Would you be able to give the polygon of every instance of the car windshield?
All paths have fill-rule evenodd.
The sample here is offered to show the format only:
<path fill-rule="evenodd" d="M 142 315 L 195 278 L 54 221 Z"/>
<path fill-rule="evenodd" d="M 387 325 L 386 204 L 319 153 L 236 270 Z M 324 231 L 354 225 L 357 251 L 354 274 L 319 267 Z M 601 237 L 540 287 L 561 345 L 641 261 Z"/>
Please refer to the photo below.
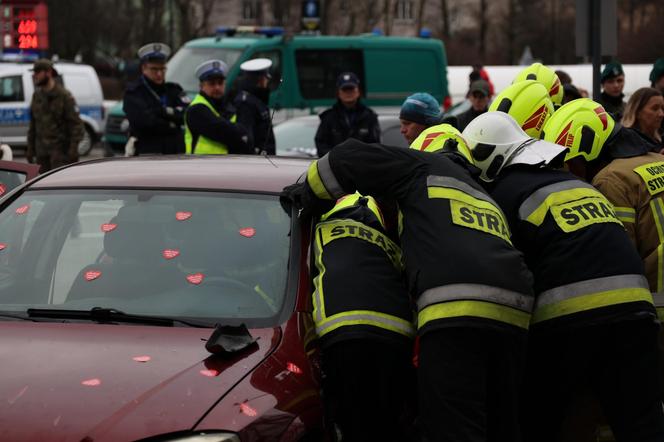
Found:
<path fill-rule="evenodd" d="M 234 65 L 243 51 L 239 49 L 217 48 L 201 48 L 181 47 L 168 63 L 167 80 L 173 82 L 177 83 L 187 92 L 194 93 L 199 90 L 199 82 L 195 75 L 195 70 L 202 62 L 212 59 L 219 59 L 223 61 L 227 64 L 229 69 Z"/>
<path fill-rule="evenodd" d="M 210 318 L 225 324 L 244 323 L 251 327 L 274 325 L 284 306 L 288 270 L 290 219 L 282 209 L 276 196 L 237 193 L 135 190 L 52 190 L 26 192 L 0 213 L 0 311 L 24 312 L 29 308 L 67 309 L 88 310 L 94 307 L 117 309 L 126 313 L 175 317 Z"/>

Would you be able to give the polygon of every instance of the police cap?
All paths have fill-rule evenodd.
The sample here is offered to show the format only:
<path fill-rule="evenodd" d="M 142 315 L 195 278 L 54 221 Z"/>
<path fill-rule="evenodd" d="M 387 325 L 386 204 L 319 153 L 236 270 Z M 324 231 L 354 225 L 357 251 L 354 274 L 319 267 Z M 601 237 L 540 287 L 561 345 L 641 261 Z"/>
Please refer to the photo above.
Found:
<path fill-rule="evenodd" d="M 612 61 L 607 63 L 600 75 L 600 82 L 603 83 L 608 80 L 625 74 L 622 65 L 617 61 Z"/>
<path fill-rule="evenodd" d="M 139 49 L 137 53 L 141 63 L 150 62 L 165 62 L 171 54 L 171 49 L 168 45 L 158 42 L 150 43 L 143 46 Z"/>
<path fill-rule="evenodd" d="M 213 78 L 226 78 L 228 68 L 225 62 L 217 59 L 205 61 L 196 68 L 195 73 L 196 77 L 201 81 L 209 80 Z"/>
<path fill-rule="evenodd" d="M 258 58 L 243 62 L 240 66 L 241 70 L 246 73 L 258 76 L 259 75 L 263 75 L 270 76 L 269 70 L 273 63 L 270 59 L 264 58 Z"/>
<path fill-rule="evenodd" d="M 356 74 L 352 72 L 342 72 L 337 78 L 336 84 L 338 89 L 346 87 L 359 87 L 360 81 Z"/>

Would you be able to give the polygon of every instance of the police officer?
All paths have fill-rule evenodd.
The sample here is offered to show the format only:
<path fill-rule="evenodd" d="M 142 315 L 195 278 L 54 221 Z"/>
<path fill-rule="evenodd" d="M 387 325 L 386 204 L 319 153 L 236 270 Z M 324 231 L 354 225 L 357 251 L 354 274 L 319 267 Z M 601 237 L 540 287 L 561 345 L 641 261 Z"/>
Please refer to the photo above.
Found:
<path fill-rule="evenodd" d="M 246 128 L 250 137 L 250 142 L 256 153 L 264 152 L 270 155 L 276 154 L 276 147 L 270 112 L 268 107 L 270 94 L 269 83 L 271 78 L 270 71 L 272 64 L 270 59 L 260 58 L 247 61 L 240 65 L 242 76 L 239 86 L 239 92 L 235 98 L 234 103 L 237 110 L 237 120 L 239 124 Z"/>
<path fill-rule="evenodd" d="M 647 441 L 664 440 L 664 416 L 656 387 L 658 382 L 655 312 L 641 262 L 611 204 L 598 190 L 568 172 L 554 169 L 562 164 L 567 149 L 556 144 L 530 138 L 509 115 L 501 112 L 490 112 L 473 121 L 463 132 L 487 189 L 505 213 L 512 230 L 514 245 L 523 253 L 533 275 L 536 298 L 530 329 L 525 391 L 522 417 L 524 441 L 560 441 L 565 414 L 576 395 L 589 389 L 599 400 L 618 441 Z"/>
<path fill-rule="evenodd" d="M 78 161 L 78 145 L 82 139 L 84 129 L 75 100 L 67 90 L 55 80 L 57 73 L 51 61 L 46 59 L 39 59 L 33 65 L 33 79 L 36 88 L 31 100 L 30 109 L 31 118 L 28 131 L 26 157 L 31 164 L 36 160 L 42 173 L 60 166 Z"/>
<path fill-rule="evenodd" d="M 365 143 L 351 139 L 339 145 L 309 167 L 305 181 L 284 188 L 283 198 L 292 201 L 302 217 L 310 210 L 321 211 L 324 205 L 343 195 L 357 191 L 383 198 L 391 197 L 397 200 L 402 217 L 400 232 L 409 291 L 416 298 L 418 313 L 417 322 L 420 345 L 418 375 L 419 414 L 424 438 L 431 441 L 519 441 L 518 402 L 521 367 L 525 354 L 525 339 L 533 301 L 531 276 L 520 254 L 512 246 L 506 221 L 502 212 L 472 177 L 477 171 L 464 155 L 463 140 L 455 129 L 448 125 L 438 128 L 438 152 L 432 154 L 424 147 L 408 149 Z"/>
<path fill-rule="evenodd" d="M 602 91 L 598 101 L 613 117 L 615 121 L 620 121 L 624 113 L 626 103 L 623 99 L 624 95 L 623 91 L 625 83 L 625 75 L 622 65 L 617 61 L 610 61 L 603 69 L 600 76 L 600 80 Z"/>
<path fill-rule="evenodd" d="M 185 146 L 187 154 L 225 154 L 232 153 L 249 154 L 253 153 L 247 132 L 236 123 L 235 108 L 224 98 L 225 80 L 228 66 L 221 60 L 207 60 L 197 67 L 195 73 L 200 82 L 200 90 L 186 111 L 185 124 Z"/>
<path fill-rule="evenodd" d="M 415 93 L 406 98 L 401 107 L 399 116 L 400 120 L 400 132 L 404 137 L 409 145 L 427 128 L 440 123 L 441 115 L 440 105 L 436 99 L 431 95 L 427 93 Z"/>
<path fill-rule="evenodd" d="M 412 377 L 410 365 L 412 342 L 415 332 L 408 293 L 402 278 L 401 249 L 385 234 L 383 216 L 374 199 L 356 193 L 340 199 L 332 210 L 323 215 L 316 227 L 314 246 L 316 269 L 313 298 L 313 316 L 322 352 L 322 367 L 325 377 L 324 394 L 330 419 L 336 423 L 346 441 L 365 441 L 374 440 L 391 441 L 404 440 L 397 424 L 404 408 L 405 396 Z"/>
<path fill-rule="evenodd" d="M 360 81 L 356 74 L 349 72 L 344 72 L 337 77 L 337 102 L 329 109 L 320 114 L 321 121 L 315 136 L 315 140 L 318 156 L 321 157 L 330 151 L 335 146 L 350 138 L 354 138 L 367 143 L 380 143 L 380 127 L 376 113 L 360 101 Z"/>
<path fill-rule="evenodd" d="M 141 75 L 139 79 L 128 86 L 123 101 L 123 109 L 127 116 L 130 126 L 130 135 L 136 138 L 135 146 L 136 154 L 174 154 L 184 152 L 184 147 L 182 126 L 185 108 L 190 100 L 178 84 L 165 81 L 166 61 L 171 52 L 170 48 L 162 43 L 151 43 L 141 47 L 138 51 L 140 62 Z"/>

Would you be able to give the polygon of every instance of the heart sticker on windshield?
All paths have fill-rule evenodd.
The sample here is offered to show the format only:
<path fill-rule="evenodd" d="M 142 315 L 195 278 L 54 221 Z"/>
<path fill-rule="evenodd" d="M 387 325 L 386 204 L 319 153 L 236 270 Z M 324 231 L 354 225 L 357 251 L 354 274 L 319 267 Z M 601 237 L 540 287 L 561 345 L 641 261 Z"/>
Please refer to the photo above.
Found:
<path fill-rule="evenodd" d="M 183 221 L 189 219 L 192 215 L 192 213 L 191 212 L 187 212 L 181 211 L 176 213 L 176 219 L 179 221 Z"/>
<path fill-rule="evenodd" d="M 4 184 L 0 183 L 0 195 L 3 195 L 6 191 L 6 186 Z"/>
<path fill-rule="evenodd" d="M 256 232 L 256 231 L 254 228 L 250 227 L 246 227 L 239 230 L 239 234 L 245 237 L 249 238 L 254 236 Z"/>
<path fill-rule="evenodd" d="M 29 209 L 29 205 L 24 205 L 22 206 L 17 208 L 15 212 L 17 214 L 21 215 L 27 213 Z"/>
<path fill-rule="evenodd" d="M 200 284 L 203 280 L 205 276 L 201 273 L 196 273 L 194 274 L 188 275 L 186 278 L 189 283 L 196 285 Z"/>
<path fill-rule="evenodd" d="M 101 272 L 96 270 L 89 270 L 91 271 L 87 271 L 84 276 L 87 281 L 91 281 L 96 279 L 101 276 Z"/>
<path fill-rule="evenodd" d="M 0 243 L 0 251 L 4 250 L 7 246 L 7 244 L 5 243 Z"/>
<path fill-rule="evenodd" d="M 131 358 L 135 361 L 144 363 L 147 362 L 151 360 L 151 357 L 146 355 L 142 356 L 138 356 Z"/>
<path fill-rule="evenodd" d="M 107 223 L 105 223 L 101 225 L 101 228 L 102 232 L 107 233 L 112 231 L 116 229 L 117 228 L 117 224 Z"/>
<path fill-rule="evenodd" d="M 90 386 L 92 387 L 101 385 L 101 380 L 97 378 L 92 378 L 94 379 L 90 379 L 82 381 L 81 384 L 85 386 Z"/>
<path fill-rule="evenodd" d="M 214 377 L 218 375 L 219 373 L 219 371 L 212 369 L 203 369 L 205 370 L 200 370 L 200 374 L 204 376 L 210 377 Z"/>
<path fill-rule="evenodd" d="M 162 251 L 162 254 L 165 259 L 172 259 L 180 255 L 180 251 L 176 249 L 166 249 Z"/>

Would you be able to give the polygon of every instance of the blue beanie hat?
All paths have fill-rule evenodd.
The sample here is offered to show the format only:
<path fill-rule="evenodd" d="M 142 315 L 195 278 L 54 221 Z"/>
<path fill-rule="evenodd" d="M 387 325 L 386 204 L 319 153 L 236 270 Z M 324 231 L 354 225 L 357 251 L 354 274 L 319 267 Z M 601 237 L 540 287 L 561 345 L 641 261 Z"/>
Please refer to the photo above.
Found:
<path fill-rule="evenodd" d="M 427 126 L 432 126 L 439 123 L 441 112 L 439 103 L 433 96 L 427 93 L 416 93 L 406 98 L 406 99 L 402 105 L 399 118 L 405 120 L 410 121 Z"/>

